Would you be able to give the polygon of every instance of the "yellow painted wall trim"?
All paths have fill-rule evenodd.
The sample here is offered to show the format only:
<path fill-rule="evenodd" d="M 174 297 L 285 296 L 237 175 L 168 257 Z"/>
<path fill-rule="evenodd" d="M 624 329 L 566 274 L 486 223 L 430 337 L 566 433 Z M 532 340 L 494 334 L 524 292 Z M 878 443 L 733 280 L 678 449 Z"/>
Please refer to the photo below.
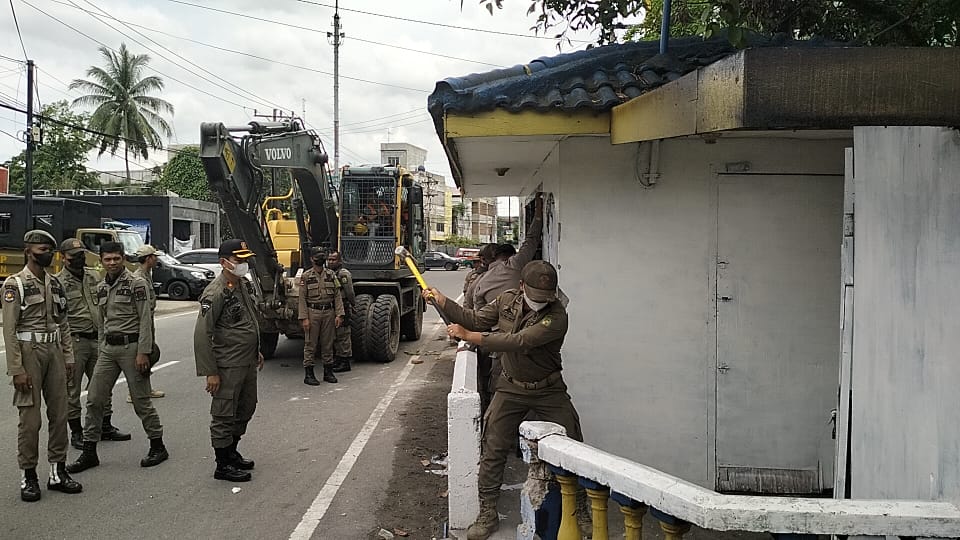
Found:
<path fill-rule="evenodd" d="M 493 111 L 470 114 L 449 113 L 445 119 L 445 134 L 447 138 L 470 137 L 486 137 L 528 135 L 601 135 L 610 133 L 610 112 L 596 113 L 591 111 L 575 112 L 539 112 L 533 111 L 511 112 L 501 109 Z"/>

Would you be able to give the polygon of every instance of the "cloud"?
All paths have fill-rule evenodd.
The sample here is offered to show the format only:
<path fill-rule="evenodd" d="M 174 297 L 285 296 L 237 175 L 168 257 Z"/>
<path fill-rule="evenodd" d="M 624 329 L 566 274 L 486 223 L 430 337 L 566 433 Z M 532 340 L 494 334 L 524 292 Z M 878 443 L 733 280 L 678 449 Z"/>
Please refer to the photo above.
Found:
<path fill-rule="evenodd" d="M 254 111 L 268 114 L 277 106 L 300 114 L 304 108 L 307 121 L 319 131 L 329 154 L 333 154 L 333 77 L 280 64 L 285 63 L 333 73 L 333 51 L 325 32 L 332 31 L 332 10 L 294 0 L 190 0 L 195 3 L 313 29 L 309 31 L 204 10 L 165 0 L 26 0 L 80 31 L 115 48 L 123 41 L 135 52 L 151 54 L 151 68 L 163 75 L 167 85 L 162 97 L 176 106 L 174 143 L 197 143 L 200 122 L 247 123 Z M 398 2 L 394 0 L 358 0 L 341 3 L 341 21 L 345 35 L 340 56 L 341 163 L 378 162 L 380 142 L 407 142 L 428 149 L 428 169 L 451 178 L 440 143 L 426 112 L 426 97 L 440 79 L 496 69 L 490 65 L 423 54 L 398 48 L 414 49 L 507 67 L 559 52 L 553 40 L 496 35 L 357 13 L 349 9 L 470 28 L 482 28 L 531 36 L 532 17 L 526 16 L 527 1 L 509 0 L 492 16 L 474 0 L 445 0 Z M 25 5 L 23 0 L 15 2 L 27 51 L 42 70 L 38 75 L 40 97 L 44 102 L 75 97 L 65 86 L 71 79 L 82 78 L 87 67 L 100 64 L 98 44 Z M 99 7 L 119 19 L 174 35 L 267 58 L 269 62 L 218 50 L 137 27 L 140 32 L 204 69 L 200 70 L 113 20 L 105 19 L 115 30 L 88 15 Z M 17 65 L 0 60 L 0 99 L 26 99 L 23 73 L 5 73 Z M 11 18 L 0 20 L 0 55 L 23 57 Z M 19 152 L 23 145 L 0 133 L 0 162 Z M 0 113 L 0 131 L 22 130 L 23 116 L 5 112 Z M 97 169 L 122 169 L 122 160 L 106 157 L 90 162 Z M 139 161 L 140 166 L 152 166 L 165 156 Z M 360 82 L 349 77 L 381 83 Z"/>

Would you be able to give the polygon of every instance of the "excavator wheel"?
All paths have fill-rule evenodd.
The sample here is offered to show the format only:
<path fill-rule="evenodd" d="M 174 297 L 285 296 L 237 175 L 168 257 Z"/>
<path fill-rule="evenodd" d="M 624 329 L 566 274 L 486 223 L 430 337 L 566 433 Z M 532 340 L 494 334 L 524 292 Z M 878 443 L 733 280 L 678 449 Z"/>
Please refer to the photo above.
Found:
<path fill-rule="evenodd" d="M 424 301 L 422 297 L 418 295 L 416 308 L 401 317 L 400 326 L 400 330 L 402 337 L 405 341 L 415 341 L 419 339 L 421 335 L 424 310 Z"/>
<path fill-rule="evenodd" d="M 400 314 L 397 299 L 392 295 L 385 294 L 377 297 L 371 308 L 366 327 L 366 358 L 372 361 L 382 363 L 388 363 L 394 360 L 398 351 L 400 334 Z"/>
<path fill-rule="evenodd" d="M 354 360 L 365 360 L 368 358 L 366 334 L 366 326 L 369 316 L 371 307 L 374 301 L 374 297 L 369 294 L 360 294 L 356 296 L 354 310 L 350 317 L 349 322 L 351 326 L 352 351 Z"/>
<path fill-rule="evenodd" d="M 279 337 L 279 333 L 271 332 L 265 332 L 260 334 L 260 352 L 263 356 L 265 360 L 272 358 L 277 348 Z"/>

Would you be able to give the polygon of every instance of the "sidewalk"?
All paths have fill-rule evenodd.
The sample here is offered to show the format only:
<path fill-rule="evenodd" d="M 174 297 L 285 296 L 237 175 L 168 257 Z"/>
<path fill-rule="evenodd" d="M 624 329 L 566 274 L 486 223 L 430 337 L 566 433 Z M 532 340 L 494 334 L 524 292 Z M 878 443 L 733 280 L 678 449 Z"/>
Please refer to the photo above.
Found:
<path fill-rule="evenodd" d="M 158 299 L 155 315 L 160 315 L 195 310 L 198 308 L 198 301 L 177 301 Z M 3 327 L 2 313 L 0 313 L 0 327 Z"/>

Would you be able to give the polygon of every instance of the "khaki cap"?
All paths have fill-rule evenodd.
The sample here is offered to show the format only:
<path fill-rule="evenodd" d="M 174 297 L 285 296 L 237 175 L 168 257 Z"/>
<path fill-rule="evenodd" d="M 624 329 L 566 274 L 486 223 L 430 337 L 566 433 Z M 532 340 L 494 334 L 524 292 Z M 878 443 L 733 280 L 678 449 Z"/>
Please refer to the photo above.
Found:
<path fill-rule="evenodd" d="M 141 246 L 136 250 L 135 254 L 138 258 L 140 257 L 144 257 L 155 254 L 157 251 L 154 247 L 148 244 L 146 244 Z"/>
<path fill-rule="evenodd" d="M 46 244 L 56 248 L 57 243 L 54 237 L 49 233 L 44 230 L 37 229 L 26 232 L 23 240 L 25 244 Z"/>
<path fill-rule="evenodd" d="M 556 270 L 549 262 L 541 260 L 535 260 L 524 266 L 521 275 L 524 293 L 529 299 L 535 302 L 551 302 L 557 299 L 558 276 Z"/>
<path fill-rule="evenodd" d="M 84 251 L 84 246 L 81 241 L 75 238 L 68 238 L 63 241 L 60 245 L 60 251 L 65 254 L 74 254 L 78 252 Z"/>

